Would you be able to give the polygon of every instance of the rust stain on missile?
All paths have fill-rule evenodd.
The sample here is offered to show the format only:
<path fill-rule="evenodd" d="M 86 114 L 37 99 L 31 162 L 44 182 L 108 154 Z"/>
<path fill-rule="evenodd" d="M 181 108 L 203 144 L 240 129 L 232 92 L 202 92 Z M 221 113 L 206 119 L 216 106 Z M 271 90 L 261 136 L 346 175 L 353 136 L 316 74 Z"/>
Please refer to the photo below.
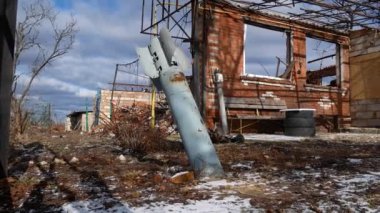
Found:
<path fill-rule="evenodd" d="M 174 74 L 170 77 L 170 81 L 174 82 L 185 81 L 186 79 L 185 74 L 181 72 Z"/>

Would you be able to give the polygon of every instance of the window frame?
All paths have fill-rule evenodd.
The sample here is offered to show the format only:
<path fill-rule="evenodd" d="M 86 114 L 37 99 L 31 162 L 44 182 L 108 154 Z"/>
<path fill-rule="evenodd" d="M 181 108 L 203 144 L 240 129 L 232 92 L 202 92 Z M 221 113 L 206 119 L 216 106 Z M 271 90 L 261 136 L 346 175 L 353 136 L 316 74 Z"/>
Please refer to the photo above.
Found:
<path fill-rule="evenodd" d="M 293 56 L 292 35 L 291 30 L 281 28 L 253 22 L 251 21 L 246 20 L 245 22 L 244 20 L 244 30 L 243 41 L 244 45 L 243 58 L 243 68 L 240 76 L 256 78 L 260 78 L 283 81 L 291 81 L 291 79 L 287 79 L 275 76 L 261 75 L 259 74 L 247 73 L 246 66 L 246 48 L 247 32 L 247 28 L 249 25 L 252 26 L 278 32 L 285 33 L 286 35 L 286 40 L 285 44 L 286 48 L 286 64 L 290 64 L 293 58 Z"/>

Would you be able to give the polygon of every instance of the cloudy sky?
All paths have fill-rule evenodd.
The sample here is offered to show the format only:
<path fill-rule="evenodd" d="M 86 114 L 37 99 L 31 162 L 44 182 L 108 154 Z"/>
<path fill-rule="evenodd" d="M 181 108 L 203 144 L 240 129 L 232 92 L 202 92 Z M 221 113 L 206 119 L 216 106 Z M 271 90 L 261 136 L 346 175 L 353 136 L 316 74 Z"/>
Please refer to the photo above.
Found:
<path fill-rule="evenodd" d="M 86 97 L 90 103 L 99 88 L 110 88 L 108 83 L 112 82 L 116 63 L 127 63 L 136 60 L 135 47 L 140 46 L 145 46 L 149 40 L 149 36 L 140 34 L 141 0 L 51 0 L 50 2 L 59 13 L 59 23 L 63 24 L 73 16 L 77 22 L 78 31 L 73 49 L 63 57 L 54 62 L 52 66 L 47 67 L 43 74 L 35 81 L 30 94 L 33 99 L 38 99 L 42 102 L 47 102 L 52 103 L 54 112 L 58 118 L 62 118 L 65 114 L 75 110 L 83 110 L 85 107 Z M 29 66 L 28 53 L 21 59 L 21 63 L 17 69 L 19 73 L 27 71 Z M 19 3 L 19 21 L 23 16 L 23 12 L 22 7 L 32 1 L 28 0 L 21 0 Z"/>
<path fill-rule="evenodd" d="M 43 74 L 36 79 L 30 93 L 31 99 L 43 103 L 51 103 L 57 120 L 62 120 L 68 112 L 85 109 L 86 99 L 90 105 L 99 88 L 109 88 L 113 78 L 116 63 L 127 63 L 133 61 L 137 58 L 134 48 L 148 45 L 149 36 L 140 34 L 142 0 L 45 0 L 51 3 L 55 10 L 59 12 L 59 23 L 63 24 L 73 16 L 77 22 L 78 31 L 73 48 L 68 54 L 56 61 L 51 66 L 47 67 Z M 256 45 L 246 58 L 247 68 L 257 69 L 257 74 L 265 75 L 268 71 L 273 75 L 276 64 L 276 56 L 285 59 L 285 37 L 283 33 L 249 28 L 248 32 L 253 39 L 247 39 L 247 45 Z M 16 70 L 20 73 L 28 72 L 30 59 L 34 54 L 28 53 L 22 59 Z M 29 0 L 20 0 L 18 16 L 20 21 L 24 14 L 22 7 L 32 1 Z M 42 27 L 41 35 L 48 37 L 47 27 Z M 308 46 L 315 46 L 315 42 L 311 42 Z M 123 78 L 135 78 L 130 75 Z M 317 53 L 310 57 L 318 57 Z"/>

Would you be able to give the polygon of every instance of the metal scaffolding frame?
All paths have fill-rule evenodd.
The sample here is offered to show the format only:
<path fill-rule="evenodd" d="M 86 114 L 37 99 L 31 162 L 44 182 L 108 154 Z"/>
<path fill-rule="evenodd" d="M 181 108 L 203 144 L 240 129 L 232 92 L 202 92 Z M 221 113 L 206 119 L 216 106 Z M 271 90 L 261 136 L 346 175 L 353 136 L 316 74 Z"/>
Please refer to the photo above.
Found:
<path fill-rule="evenodd" d="M 237 8 L 242 11 L 249 12 L 257 12 L 281 14 L 290 19 L 298 21 L 305 22 L 332 29 L 346 32 L 352 30 L 365 28 L 380 29 L 380 1 L 376 0 L 142 0 L 141 34 L 158 35 L 153 29 L 157 29 L 161 26 L 166 26 L 170 31 L 177 29 L 179 33 L 172 37 L 187 41 L 191 41 L 192 35 L 191 28 L 192 9 L 196 6 L 208 2 L 212 2 Z"/>
<path fill-rule="evenodd" d="M 180 39 L 184 41 L 190 41 L 191 37 L 191 6 L 194 0 L 143 0 L 142 3 L 141 31 L 142 34 L 154 35 L 158 35 L 157 29 L 158 29 L 164 26 L 170 30 L 174 36 L 172 38 Z"/>
<path fill-rule="evenodd" d="M 145 81 L 145 85 L 141 80 L 142 79 L 150 79 L 146 76 L 140 74 L 139 69 L 139 59 L 137 59 L 129 63 L 121 64 L 116 64 L 116 66 L 113 81 L 114 82 L 110 83 L 112 85 L 111 96 L 111 104 L 112 102 L 114 97 L 114 91 L 120 91 L 118 90 L 126 91 L 130 90 L 132 91 L 135 89 L 151 89 L 151 85 Z M 119 73 L 123 73 L 134 77 L 134 79 L 128 78 L 129 82 L 117 82 L 118 76 L 119 78 Z"/>
<path fill-rule="evenodd" d="M 220 0 L 215 1 L 232 5 L 247 10 L 263 11 L 274 10 L 278 12 L 282 12 L 294 20 L 306 20 L 322 26 L 344 31 L 361 28 L 380 28 L 380 1 L 368 0 L 298 0 Z"/>

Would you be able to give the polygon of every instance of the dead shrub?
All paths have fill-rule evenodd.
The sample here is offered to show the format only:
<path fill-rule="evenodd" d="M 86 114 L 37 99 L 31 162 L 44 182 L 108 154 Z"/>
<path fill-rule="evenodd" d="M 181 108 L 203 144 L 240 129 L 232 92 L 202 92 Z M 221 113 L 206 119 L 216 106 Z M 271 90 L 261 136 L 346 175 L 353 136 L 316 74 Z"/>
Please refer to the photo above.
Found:
<path fill-rule="evenodd" d="M 166 137 L 166 133 L 162 132 L 157 128 L 151 128 L 150 124 L 151 120 L 150 115 L 150 108 L 147 106 L 134 106 L 132 107 L 120 108 L 116 108 L 113 113 L 112 119 L 109 121 L 103 121 L 104 125 L 103 134 L 107 134 L 112 133 L 114 134 L 118 144 L 124 149 L 128 151 L 132 154 L 140 156 L 145 155 L 148 153 L 167 150 L 168 148 L 167 142 L 164 138 Z"/>

